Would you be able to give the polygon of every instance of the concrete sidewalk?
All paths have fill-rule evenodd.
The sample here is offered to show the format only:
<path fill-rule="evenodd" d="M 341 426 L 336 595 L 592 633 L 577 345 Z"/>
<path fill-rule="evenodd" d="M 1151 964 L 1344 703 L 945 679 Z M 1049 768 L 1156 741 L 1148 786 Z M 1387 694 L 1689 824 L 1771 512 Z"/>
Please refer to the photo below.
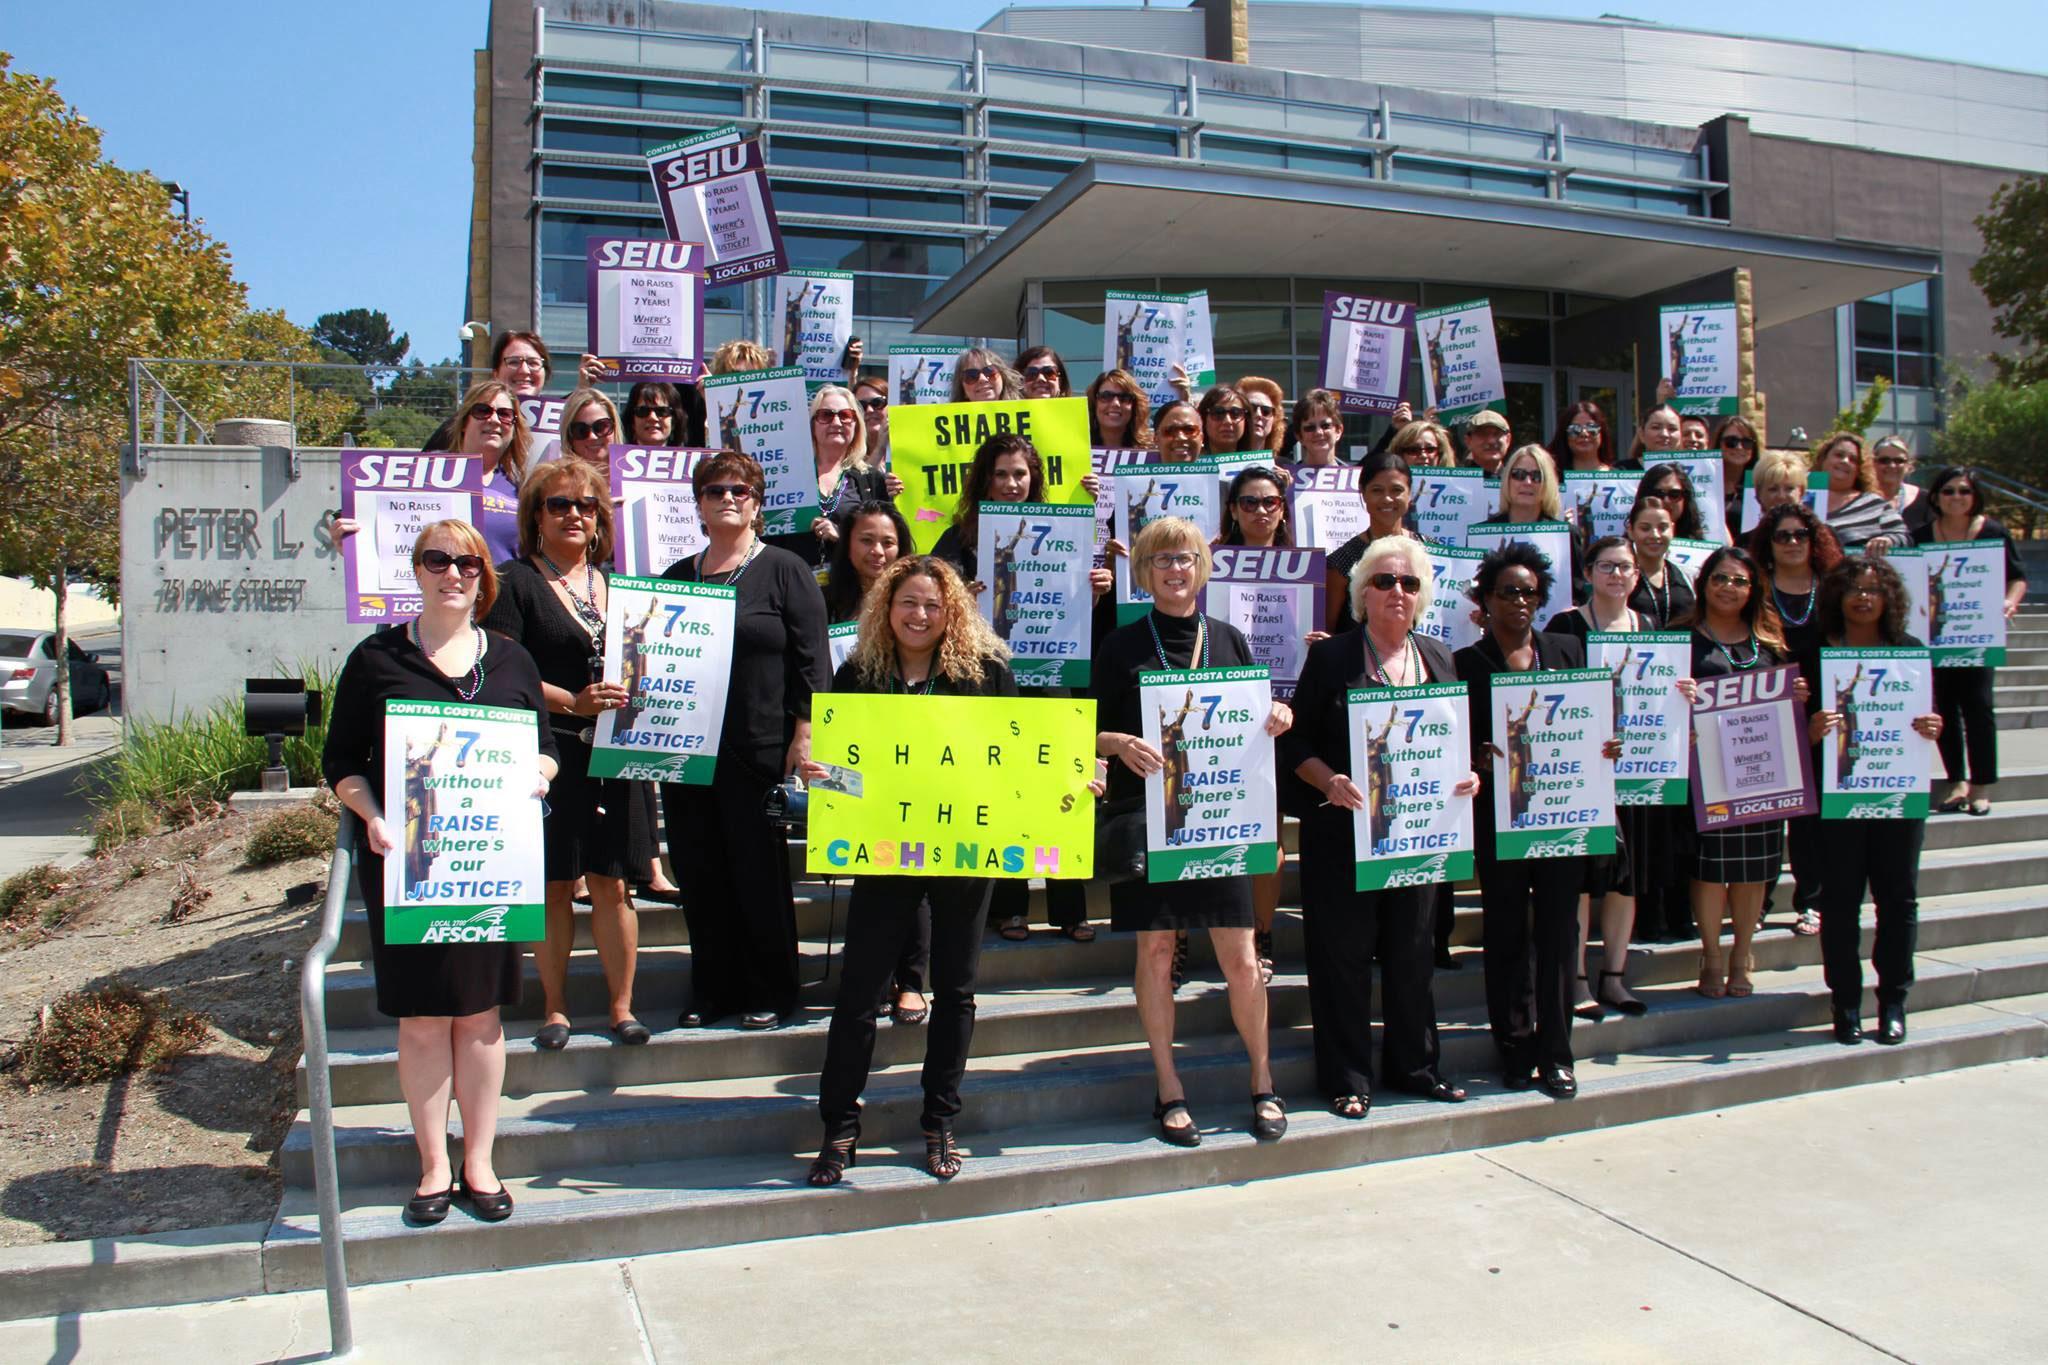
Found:
<path fill-rule="evenodd" d="M 19 776 L 0 777 L 0 880 L 45 861 L 67 867 L 83 858 L 90 850 L 91 806 L 80 786 L 90 763 L 121 744 L 122 726 L 117 707 L 74 720 L 74 744 L 67 749 L 56 746 L 56 728 L 31 728 L 10 721 L 0 739 L 0 757 L 24 766 Z"/>
<path fill-rule="evenodd" d="M 2037 1361 L 2048 1325 L 2038 1236 L 2048 1211 L 2039 1135 L 2048 1121 L 2048 1060 L 1957 1072 L 1508 1147 L 1258 1183 L 925 1226 L 369 1287 L 353 1295 L 359 1359 L 688 1361 L 964 1359 L 1025 1362 L 1115 1359 L 1378 1361 L 1651 1359 L 1721 1361 L 1744 1351 L 1800 1361 Z M 240 1362 L 317 1358 L 328 1342 L 323 1297 L 307 1293 L 0 1325 L 0 1360 L 107 1361 L 146 1358 Z"/>

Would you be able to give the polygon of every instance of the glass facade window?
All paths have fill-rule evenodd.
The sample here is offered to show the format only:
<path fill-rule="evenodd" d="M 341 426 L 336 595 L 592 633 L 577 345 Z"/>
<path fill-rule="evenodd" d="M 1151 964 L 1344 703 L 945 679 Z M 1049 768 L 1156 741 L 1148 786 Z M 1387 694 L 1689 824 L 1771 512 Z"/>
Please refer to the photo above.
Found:
<path fill-rule="evenodd" d="M 988 202 L 988 223 L 997 228 L 1006 227 L 1015 222 L 1033 206 L 1035 200 L 991 197 Z"/>
<path fill-rule="evenodd" d="M 770 180 L 778 213 L 810 213 L 935 222 L 963 222 L 967 219 L 964 195 L 826 184 L 815 181 L 775 178 Z"/>
<path fill-rule="evenodd" d="M 990 138 L 1097 150 L 1173 156 L 1178 152 L 1178 135 L 1170 130 L 1149 129 L 1137 126 L 1045 118 L 1032 115 L 991 112 L 988 119 Z"/>
<path fill-rule="evenodd" d="M 964 131 L 962 108 L 949 104 L 915 104 L 886 101 L 852 99 L 794 91 L 772 90 L 769 107 L 772 118 L 790 121 L 926 131 L 958 134 Z"/>
<path fill-rule="evenodd" d="M 1394 181 L 1435 187 L 1542 198 L 1548 194 L 1548 175 L 1543 172 L 1476 166 L 1429 158 L 1395 155 L 1392 161 L 1392 177 Z"/>
<path fill-rule="evenodd" d="M 963 267 L 966 256 L 965 242 L 960 238 L 933 237 L 785 226 L 781 235 L 794 268 L 948 276 Z"/>
<path fill-rule="evenodd" d="M 543 194 L 550 197 L 601 200 L 629 203 L 658 204 L 652 177 L 646 172 L 570 166 L 549 165 L 543 167 L 541 186 Z"/>
<path fill-rule="evenodd" d="M 740 88 L 634 79 L 576 73 L 547 72 L 543 84 L 543 99 L 552 102 L 675 111 L 737 117 L 744 115 L 744 91 Z"/>
<path fill-rule="evenodd" d="M 593 237 L 662 238 L 666 232 L 659 219 L 614 217 L 548 210 L 540 218 L 541 278 L 541 304 L 546 305 L 583 305 L 587 303 L 587 239 Z M 742 306 L 743 285 L 729 285 L 709 288 L 704 296 L 707 311 L 738 311 Z"/>
<path fill-rule="evenodd" d="M 673 139 L 679 132 L 674 129 L 645 129 L 619 125 L 552 118 L 542 120 L 540 145 L 547 150 L 641 156 L 648 148 Z"/>
<path fill-rule="evenodd" d="M 837 171 L 963 179 L 966 175 L 966 155 L 956 150 L 806 138 L 777 134 L 767 138 L 767 162 L 772 166 L 790 166 Z"/>
<path fill-rule="evenodd" d="M 1705 208 L 1701 192 L 1689 190 L 1666 190 L 1587 180 L 1579 176 L 1572 176 L 1565 185 L 1565 198 L 1570 201 L 1629 211 L 1684 216 L 1703 216 Z"/>
<path fill-rule="evenodd" d="M 1854 379 L 1859 384 L 1867 384 L 1881 376 L 1902 388 L 1930 388 L 1936 384 L 1930 284 L 1924 280 L 1853 305 Z"/>
<path fill-rule="evenodd" d="M 1059 184 L 1079 163 L 1075 161 L 1046 161 L 1003 155 L 991 155 L 990 160 L 990 182 L 1048 187 Z"/>
<path fill-rule="evenodd" d="M 1374 172 L 1373 156 L 1362 152 L 1345 153 L 1336 149 L 1313 148 L 1206 135 L 1201 138 L 1200 151 L 1202 161 L 1293 170 L 1318 175 L 1372 179 Z"/>

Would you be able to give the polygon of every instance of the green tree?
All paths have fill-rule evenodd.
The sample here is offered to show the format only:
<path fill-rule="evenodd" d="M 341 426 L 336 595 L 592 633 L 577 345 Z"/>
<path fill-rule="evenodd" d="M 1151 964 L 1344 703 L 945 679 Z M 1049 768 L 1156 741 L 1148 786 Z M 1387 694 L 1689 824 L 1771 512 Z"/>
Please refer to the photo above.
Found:
<path fill-rule="evenodd" d="M 1995 472 L 2034 488 L 2048 488 L 2048 383 L 2013 383 L 2001 379 L 1979 384 L 1957 383 L 1948 411 L 1946 423 L 1935 439 L 1936 456 L 1942 463 L 1978 467 Z M 2028 508 L 2021 519 L 2031 528 L 2034 514 Z"/>
<path fill-rule="evenodd" d="M 1985 212 L 1974 219 L 1986 245 L 1983 254 L 1970 266 L 1970 276 L 1997 312 L 1993 323 L 1999 334 L 2018 343 L 2019 350 L 1990 357 L 2000 379 L 2021 383 L 2048 380 L 2048 179 L 2027 177 L 2000 185 Z"/>
<path fill-rule="evenodd" d="M 1882 412 L 1884 399 L 1892 383 L 1886 376 L 1877 375 L 1872 380 L 1866 393 L 1854 404 L 1838 412 L 1828 434 L 1852 433 L 1860 437 L 1865 436 Z M 1813 448 L 1818 449 L 1825 443 L 1824 439 Z"/>
<path fill-rule="evenodd" d="M 394 335 L 390 318 L 380 310 L 355 308 L 317 316 L 312 329 L 312 338 L 321 346 L 341 353 L 359 365 L 385 367 L 401 364 L 409 347 L 409 334 Z"/>

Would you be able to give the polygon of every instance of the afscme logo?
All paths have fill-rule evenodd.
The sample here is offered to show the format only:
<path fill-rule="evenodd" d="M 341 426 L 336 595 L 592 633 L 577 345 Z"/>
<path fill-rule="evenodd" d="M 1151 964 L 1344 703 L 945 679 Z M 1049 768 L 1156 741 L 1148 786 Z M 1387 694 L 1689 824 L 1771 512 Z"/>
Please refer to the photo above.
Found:
<path fill-rule="evenodd" d="M 1894 819 L 1903 817 L 1905 812 L 1905 796 L 1901 793 L 1859 801 L 1850 807 L 1841 818 L 1856 819 Z"/>
<path fill-rule="evenodd" d="M 1191 860 L 1180 868 L 1178 880 L 1195 880 L 1247 875 L 1249 844 L 1238 844 L 1202 858 Z"/>
<path fill-rule="evenodd" d="M 1588 851 L 1588 830 L 1581 828 L 1554 839 L 1533 841 L 1528 845 L 1525 856 L 1531 858 L 1564 857 L 1585 855 Z"/>
<path fill-rule="evenodd" d="M 507 932 L 503 921 L 509 912 L 510 906 L 497 906 L 482 910 L 462 921 L 431 924 L 422 935 L 421 943 L 480 942 L 505 942 Z"/>
<path fill-rule="evenodd" d="M 1428 884 L 1446 879 L 1449 854 L 1439 853 L 1431 856 L 1415 866 L 1392 873 L 1385 884 L 1388 889 Z"/>

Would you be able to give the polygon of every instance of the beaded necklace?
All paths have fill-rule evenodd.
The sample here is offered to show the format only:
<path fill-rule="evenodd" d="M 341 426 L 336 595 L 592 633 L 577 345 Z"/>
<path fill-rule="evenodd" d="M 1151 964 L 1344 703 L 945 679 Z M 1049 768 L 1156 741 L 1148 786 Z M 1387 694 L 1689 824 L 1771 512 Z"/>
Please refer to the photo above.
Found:
<path fill-rule="evenodd" d="M 1756 667 L 1761 661 L 1761 643 L 1752 631 L 1746 636 L 1750 651 L 1747 661 L 1737 659 L 1734 654 L 1730 645 L 1709 634 L 1709 638 L 1714 640 L 1715 645 L 1733 669 L 1741 671 Z"/>
<path fill-rule="evenodd" d="M 579 596 L 569 582 L 566 571 L 562 569 L 543 551 L 535 551 L 541 561 L 554 574 L 587 632 L 596 640 L 602 640 L 605 625 L 604 614 L 595 604 L 595 568 L 586 561 L 585 566 L 586 575 L 585 592 L 588 596 Z"/>
<path fill-rule="evenodd" d="M 1209 667 L 1208 652 L 1208 639 L 1205 619 L 1198 616 L 1196 626 L 1196 638 L 1188 667 L 1192 669 L 1204 669 Z M 1161 668 L 1170 670 L 1176 667 L 1169 660 L 1156 626 L 1155 613 L 1147 613 L 1146 620 Z"/>
<path fill-rule="evenodd" d="M 758 556 L 762 547 L 762 542 L 755 540 L 740 564 L 726 580 L 726 586 L 736 587 L 748 569 Z M 708 550 L 700 550 L 697 558 L 696 571 L 698 582 L 710 582 L 704 570 L 704 558 Z"/>
<path fill-rule="evenodd" d="M 1404 636 L 1401 654 L 1404 665 L 1404 672 L 1411 686 L 1420 680 L 1421 664 L 1418 651 L 1411 632 Z M 1375 680 L 1386 686 L 1399 686 L 1389 675 L 1385 664 L 1381 659 L 1368 632 L 1362 631 L 1371 674 Z"/>
<path fill-rule="evenodd" d="M 486 674 L 483 660 L 485 644 L 482 630 L 472 622 L 475 650 L 475 658 L 469 674 L 470 684 L 466 691 L 460 678 L 449 678 L 443 674 L 463 702 L 472 702 L 482 689 Z M 439 668 L 433 663 L 431 655 L 425 648 L 416 619 L 408 623 L 406 629 L 411 640 L 438 674 Z"/>
<path fill-rule="evenodd" d="M 1794 627 L 1804 626 L 1811 620 L 1817 599 L 1817 579 L 1810 586 L 1805 598 L 1805 609 L 1803 614 L 1795 617 L 1787 605 L 1787 599 L 1773 583 L 1773 596 L 1784 623 Z"/>

